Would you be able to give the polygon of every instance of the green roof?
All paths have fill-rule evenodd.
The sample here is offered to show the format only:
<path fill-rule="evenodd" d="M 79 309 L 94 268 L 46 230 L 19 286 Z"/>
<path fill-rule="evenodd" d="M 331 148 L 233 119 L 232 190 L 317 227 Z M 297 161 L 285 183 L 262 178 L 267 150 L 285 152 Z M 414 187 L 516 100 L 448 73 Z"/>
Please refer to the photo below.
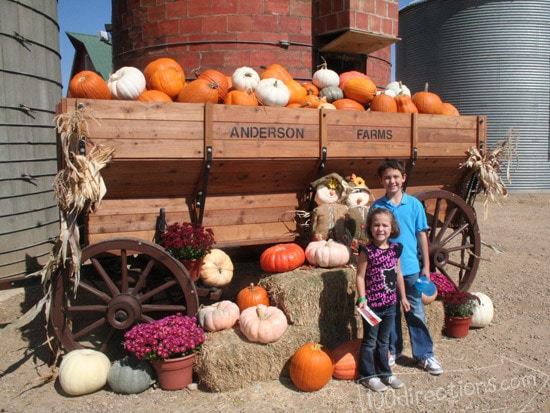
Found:
<path fill-rule="evenodd" d="M 105 80 L 107 80 L 112 71 L 112 48 L 111 44 L 104 42 L 96 35 L 91 35 L 66 32 L 66 33 L 76 50 L 76 54 L 83 50 L 88 54 L 95 69 Z"/>

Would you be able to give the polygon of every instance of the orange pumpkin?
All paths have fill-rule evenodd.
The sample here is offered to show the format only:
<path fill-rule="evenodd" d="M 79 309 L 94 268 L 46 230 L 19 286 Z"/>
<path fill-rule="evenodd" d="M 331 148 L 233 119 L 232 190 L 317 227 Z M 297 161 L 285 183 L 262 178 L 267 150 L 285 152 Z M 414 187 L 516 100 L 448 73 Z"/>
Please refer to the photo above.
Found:
<path fill-rule="evenodd" d="M 320 92 L 318 88 L 313 83 L 309 82 L 304 82 L 300 84 L 306 89 L 307 95 L 313 95 L 318 96 Z"/>
<path fill-rule="evenodd" d="M 316 109 L 321 103 L 326 102 L 326 98 L 320 98 L 319 96 L 313 95 L 307 95 L 305 98 L 303 105 L 304 107 L 309 108 Z"/>
<path fill-rule="evenodd" d="M 159 58 L 147 64 L 143 72 L 146 82 L 147 89 L 153 89 L 163 91 L 172 98 L 176 97 L 186 84 L 185 73 L 182 67 L 174 59 L 163 57 L 165 58 Z"/>
<path fill-rule="evenodd" d="M 442 102 L 441 114 L 445 115 L 454 116 L 459 116 L 460 114 L 457 108 L 452 104 L 448 102 Z"/>
<path fill-rule="evenodd" d="M 331 356 L 334 367 L 333 377 L 342 380 L 354 380 L 359 377 L 358 368 L 360 354 L 360 350 L 362 339 L 358 338 L 359 339 L 353 339 L 342 343 L 331 351 Z"/>
<path fill-rule="evenodd" d="M 101 99 L 111 99 L 111 92 L 105 80 L 101 76 L 94 72 L 85 70 L 74 75 L 69 84 L 69 89 L 68 93 L 71 97 L 78 98 Z"/>
<path fill-rule="evenodd" d="M 285 83 L 290 93 L 289 101 L 287 105 L 293 103 L 303 104 L 307 96 L 307 91 L 300 83 L 293 79 Z"/>
<path fill-rule="evenodd" d="M 344 72 L 339 75 L 340 81 L 339 86 L 342 91 L 347 81 L 353 78 L 357 78 L 370 79 L 366 74 L 358 71 L 346 71 L 348 72 Z"/>
<path fill-rule="evenodd" d="M 442 107 L 442 103 L 443 103 L 438 95 L 434 93 L 428 91 L 428 82 L 425 85 L 424 91 L 417 92 L 412 96 L 412 100 L 415 105 L 420 113 L 431 114 L 441 114 Z"/>
<path fill-rule="evenodd" d="M 303 248 L 299 245 L 295 243 L 281 243 L 268 248 L 260 255 L 260 265 L 263 271 L 274 273 L 279 273 L 293 270 L 301 266 L 305 261 L 305 254 Z"/>
<path fill-rule="evenodd" d="M 161 91 L 157 90 L 145 90 L 137 99 L 137 101 L 154 102 L 172 102 L 172 99 L 165 93 Z"/>
<path fill-rule="evenodd" d="M 396 113 L 397 111 L 397 104 L 392 96 L 389 95 L 382 92 L 382 93 L 376 95 L 370 103 L 370 107 L 371 111 L 387 112 Z"/>
<path fill-rule="evenodd" d="M 332 102 L 332 104 L 337 108 L 335 109 L 344 110 L 361 111 L 365 111 L 365 109 L 363 105 L 356 101 L 351 99 L 345 98 L 341 99 L 339 99 Z"/>
<path fill-rule="evenodd" d="M 321 344 L 310 342 L 300 347 L 292 356 L 289 369 L 291 380 L 298 389 L 308 392 L 318 390 L 325 386 L 331 379 L 333 372 L 333 364 L 330 356 L 325 350 Z"/>
<path fill-rule="evenodd" d="M 394 98 L 395 101 L 397 106 L 397 111 L 400 113 L 418 113 L 418 110 L 414 103 L 409 95 L 402 93 L 401 93 Z"/>
<path fill-rule="evenodd" d="M 253 93 L 247 93 L 243 91 L 235 90 L 230 90 L 226 95 L 224 100 L 224 104 L 231 105 L 255 106 L 259 106 L 259 102 Z"/>
<path fill-rule="evenodd" d="M 277 79 L 281 81 L 285 84 L 294 79 L 287 70 L 286 68 L 279 64 L 270 64 L 260 76 L 260 79 L 273 78 Z"/>
<path fill-rule="evenodd" d="M 271 305 L 270 304 L 266 289 L 262 287 L 251 283 L 250 286 L 244 288 L 238 293 L 237 297 L 236 302 L 241 312 L 247 308 L 256 306 L 262 304 L 267 306 Z"/>
<path fill-rule="evenodd" d="M 343 91 L 346 98 L 352 99 L 364 105 L 372 101 L 375 95 L 376 91 L 376 85 L 369 79 L 355 77 L 350 79 L 345 83 Z"/>
<path fill-rule="evenodd" d="M 220 103 L 224 102 L 224 100 L 229 88 L 228 80 L 226 75 L 219 71 L 214 69 L 209 69 L 199 73 L 198 69 L 194 72 L 198 79 L 205 79 L 209 81 L 209 83 L 214 84 L 214 83 L 218 85 L 218 94 Z"/>
<path fill-rule="evenodd" d="M 219 98 L 218 89 L 218 84 L 209 82 L 208 80 L 199 78 L 190 82 L 181 90 L 176 99 L 177 102 L 195 103 L 207 103 L 205 102 L 217 103 Z"/>

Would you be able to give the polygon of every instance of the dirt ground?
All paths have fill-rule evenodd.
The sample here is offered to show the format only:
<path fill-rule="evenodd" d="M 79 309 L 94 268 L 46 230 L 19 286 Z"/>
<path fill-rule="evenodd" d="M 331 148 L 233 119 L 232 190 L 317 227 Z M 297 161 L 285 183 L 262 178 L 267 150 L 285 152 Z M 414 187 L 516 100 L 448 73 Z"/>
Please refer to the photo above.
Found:
<path fill-rule="evenodd" d="M 548 264 L 550 244 L 550 193 L 539 194 L 512 194 L 499 205 L 491 203 L 488 220 L 483 219 L 483 207 L 478 199 L 477 206 L 483 243 L 481 264 L 471 290 L 485 293 L 494 301 L 495 315 L 492 324 L 486 328 L 473 330 L 463 339 L 450 339 L 439 335 L 435 340 L 435 352 L 445 371 L 440 377 L 431 376 L 415 367 L 410 358 L 410 347 L 406 348 L 403 358 L 393 370 L 407 384 L 403 389 L 375 394 L 350 381 L 332 380 L 318 392 L 306 393 L 298 391 L 287 377 L 267 382 L 258 382 L 245 388 L 223 393 L 212 393 L 200 388 L 196 390 L 165 391 L 153 387 L 139 395 L 117 395 L 107 387 L 93 394 L 77 397 L 67 397 L 56 382 L 40 383 L 49 372 L 47 362 L 49 353 L 44 341 L 43 320 L 37 319 L 21 330 L 7 330 L 6 326 L 15 320 L 36 300 L 37 287 L 0 292 L 0 335 L 2 351 L 0 357 L 0 412 L 153 412 L 305 412 L 309 411 L 336 412 L 365 412 L 369 411 L 416 412 L 466 411 L 487 412 L 550 412 L 550 392 L 548 388 L 550 327 L 549 320 L 550 286 Z"/>

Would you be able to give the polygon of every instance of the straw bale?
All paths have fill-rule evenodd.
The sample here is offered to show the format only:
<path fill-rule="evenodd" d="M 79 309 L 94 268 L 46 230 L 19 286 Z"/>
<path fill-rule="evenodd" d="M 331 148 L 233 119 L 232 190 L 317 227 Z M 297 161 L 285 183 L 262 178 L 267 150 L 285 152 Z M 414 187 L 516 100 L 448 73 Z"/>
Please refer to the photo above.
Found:
<path fill-rule="evenodd" d="M 288 375 L 288 364 L 291 357 L 298 348 L 309 341 L 320 342 L 319 330 L 314 327 L 304 327 L 290 326 L 278 342 L 267 344 L 249 342 L 237 326 L 231 329 L 207 334 L 207 338 L 195 362 L 195 371 L 199 377 L 199 382 L 211 391 L 220 392 L 241 388 L 255 382 L 279 379 L 283 375 Z"/>

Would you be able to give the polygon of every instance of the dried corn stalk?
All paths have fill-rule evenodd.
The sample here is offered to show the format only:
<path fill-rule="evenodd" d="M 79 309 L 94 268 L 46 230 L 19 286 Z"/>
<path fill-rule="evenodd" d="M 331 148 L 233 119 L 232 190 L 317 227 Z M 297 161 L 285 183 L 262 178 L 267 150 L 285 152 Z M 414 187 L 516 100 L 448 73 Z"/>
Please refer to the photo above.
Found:
<path fill-rule="evenodd" d="M 499 196 L 506 197 L 507 193 L 507 189 L 505 184 L 500 175 L 503 171 L 502 164 L 506 163 L 505 172 L 506 180 L 511 183 L 511 175 L 510 170 L 512 162 L 517 162 L 517 150 L 519 134 L 510 128 L 504 140 L 498 142 L 489 150 L 482 154 L 476 147 L 472 147 L 467 151 L 468 159 L 460 165 L 460 168 L 470 168 L 473 174 L 477 175 L 480 191 L 485 195 L 484 208 L 484 214 L 485 220 L 488 216 L 488 209 L 489 201 L 498 201 Z"/>

